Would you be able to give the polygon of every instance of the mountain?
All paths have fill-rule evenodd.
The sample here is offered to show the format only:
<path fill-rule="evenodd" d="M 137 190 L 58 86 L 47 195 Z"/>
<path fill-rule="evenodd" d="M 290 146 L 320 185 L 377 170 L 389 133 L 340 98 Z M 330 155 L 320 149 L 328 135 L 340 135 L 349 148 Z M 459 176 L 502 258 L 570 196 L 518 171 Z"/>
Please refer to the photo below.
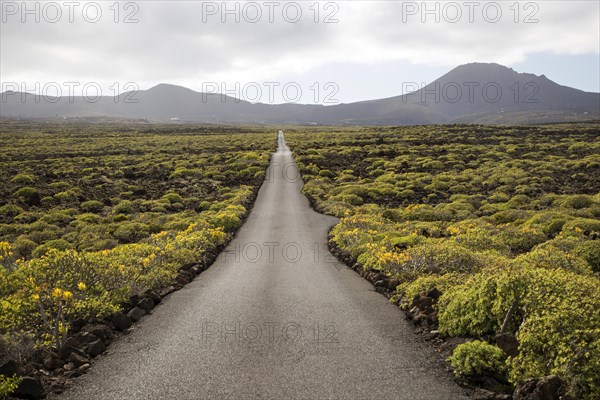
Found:
<path fill-rule="evenodd" d="M 590 93 L 557 84 L 544 76 L 522 73 L 498 64 L 472 63 L 457 67 L 433 82 L 410 93 L 390 98 L 329 106 L 294 104 L 275 105 L 249 102 L 225 95 L 201 93 L 180 86 L 161 84 L 147 90 L 123 93 L 117 97 L 102 97 L 93 103 L 81 97 L 45 99 L 29 93 L 6 92 L 1 94 L 0 117 L 39 118 L 100 117 L 210 123 L 299 124 L 406 125 L 444 123 L 529 123 L 587 120 L 600 118 L 600 93 Z"/>

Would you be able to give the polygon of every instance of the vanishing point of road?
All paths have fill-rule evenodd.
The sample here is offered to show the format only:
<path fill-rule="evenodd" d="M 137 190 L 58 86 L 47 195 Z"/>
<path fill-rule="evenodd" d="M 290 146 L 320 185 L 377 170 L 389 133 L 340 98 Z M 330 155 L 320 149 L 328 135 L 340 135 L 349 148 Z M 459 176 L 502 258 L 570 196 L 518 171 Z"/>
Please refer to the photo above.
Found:
<path fill-rule="evenodd" d="M 77 379 L 73 387 L 52 399 L 145 400 L 253 399 L 361 399 L 451 400 L 467 398 L 444 369 L 435 351 L 427 343 L 421 343 L 403 313 L 375 291 L 371 284 L 335 260 L 326 247 L 327 231 L 338 220 L 314 212 L 301 192 L 302 185 L 291 153 L 280 130 L 277 151 L 273 155 L 266 180 L 262 186 L 250 215 L 234 239 L 211 267 L 182 289 L 170 295 L 148 316 L 134 326 L 133 331 L 112 344 L 106 354 L 98 359 L 87 374 Z"/>

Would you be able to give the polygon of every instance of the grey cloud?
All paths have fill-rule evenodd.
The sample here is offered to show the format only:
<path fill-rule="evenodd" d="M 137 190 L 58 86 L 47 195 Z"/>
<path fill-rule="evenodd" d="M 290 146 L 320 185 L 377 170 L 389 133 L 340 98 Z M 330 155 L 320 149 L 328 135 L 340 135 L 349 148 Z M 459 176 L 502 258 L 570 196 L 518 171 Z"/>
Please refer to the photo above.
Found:
<path fill-rule="evenodd" d="M 475 23 L 457 23 L 423 24 L 416 17 L 402 23 L 402 2 L 339 2 L 338 24 L 313 23 L 309 7 L 313 2 L 303 3 L 304 15 L 299 23 L 287 23 L 276 13 L 276 23 L 268 23 L 265 15 L 261 23 L 222 23 L 217 16 L 210 17 L 206 23 L 202 21 L 202 2 L 179 2 L 151 1 L 139 3 L 138 24 L 114 23 L 108 15 L 96 24 L 86 23 L 79 18 L 77 23 L 21 23 L 13 19 L 1 25 L 0 67 L 3 81 L 19 79 L 89 79 L 150 82 L 173 81 L 193 82 L 227 76 L 231 81 L 280 79 L 291 71 L 302 72 L 333 62 L 367 63 L 400 60 L 429 64 L 453 65 L 476 60 L 507 62 L 519 61 L 529 53 L 550 50 L 561 53 L 598 51 L 598 2 L 569 2 L 569 8 L 557 2 L 540 2 L 539 24 L 514 24 L 507 15 L 499 24 L 490 24 L 478 17 Z M 102 3 L 105 11 L 110 3 Z"/>

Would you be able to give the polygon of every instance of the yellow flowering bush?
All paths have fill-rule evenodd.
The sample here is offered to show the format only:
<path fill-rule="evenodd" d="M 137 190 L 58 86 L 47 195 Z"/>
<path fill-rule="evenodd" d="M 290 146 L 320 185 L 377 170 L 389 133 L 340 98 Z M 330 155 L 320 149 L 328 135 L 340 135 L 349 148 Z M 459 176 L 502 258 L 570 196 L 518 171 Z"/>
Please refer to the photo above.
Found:
<path fill-rule="evenodd" d="M 489 340 L 498 332 L 512 307 L 505 329 L 518 336 L 521 345 L 519 354 L 505 364 L 513 382 L 556 373 L 566 381 L 572 398 L 593 399 L 600 398 L 598 391 L 600 322 L 598 318 L 598 272 L 600 268 L 600 165 L 597 125 L 549 125 L 532 127 L 443 126 L 370 128 L 364 127 L 340 128 L 333 132 L 328 128 L 286 133 L 286 138 L 296 157 L 305 185 L 303 190 L 316 209 L 340 217 L 340 222 L 330 230 L 330 242 L 362 263 L 365 268 L 374 268 L 400 281 L 395 299 L 402 295 L 403 307 L 417 295 L 435 287 L 443 293 L 438 304 L 440 330 L 447 335 L 467 335 Z M 463 346 L 454 359 L 455 367 L 464 373 L 486 365 L 488 356 L 495 358 L 495 370 L 503 369 L 503 358 L 498 347 L 482 342 Z"/>
<path fill-rule="evenodd" d="M 63 124 L 27 122 L 26 127 L 3 120 L 4 149 L 0 163 L 0 342 L 19 348 L 18 337 L 27 337 L 32 347 L 60 349 L 64 344 L 72 322 L 79 320 L 101 319 L 115 312 L 134 295 L 173 284 L 182 264 L 204 261 L 226 242 L 240 225 L 257 190 L 263 181 L 270 155 L 276 145 L 272 135 L 261 128 L 227 128 L 156 126 L 151 128 L 118 124 L 79 126 L 74 130 Z M 40 171 L 35 177 L 30 171 Z"/>
<path fill-rule="evenodd" d="M 3 267 L 4 269 L 11 270 L 16 267 L 16 258 L 13 251 L 12 246 L 8 242 L 4 242 L 0 241 L 0 267 Z"/>
<path fill-rule="evenodd" d="M 483 271 L 473 276 L 462 285 L 452 287 L 441 296 L 439 306 L 439 330 L 449 335 L 485 336 L 499 331 L 510 308 L 514 308 L 512 319 L 508 324 L 508 330 L 516 334 L 520 343 L 519 355 L 509 360 L 509 374 L 513 383 L 522 382 L 528 378 L 553 374 L 559 375 L 569 383 L 570 391 L 577 398 L 596 398 L 600 393 L 597 378 L 600 366 L 600 330 L 600 293 L 597 289 L 600 283 L 597 277 L 583 275 L 560 268 L 547 269 L 520 265 L 514 262 L 512 266 Z"/>

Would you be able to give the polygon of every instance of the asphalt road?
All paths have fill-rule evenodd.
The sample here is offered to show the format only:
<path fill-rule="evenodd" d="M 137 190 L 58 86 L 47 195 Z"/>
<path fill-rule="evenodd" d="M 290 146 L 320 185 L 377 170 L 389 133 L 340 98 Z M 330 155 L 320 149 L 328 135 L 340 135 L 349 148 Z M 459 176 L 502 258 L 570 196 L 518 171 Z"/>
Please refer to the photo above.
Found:
<path fill-rule="evenodd" d="M 211 267 L 183 289 L 170 295 L 148 316 L 134 326 L 133 332 L 111 345 L 107 354 L 99 358 L 90 371 L 57 399 L 147 400 L 184 399 L 402 399 L 450 400 L 467 398 L 443 368 L 438 357 L 429 345 L 421 343 L 401 311 L 373 289 L 372 285 L 335 260 L 326 247 L 326 233 L 337 219 L 315 213 L 301 192 L 302 185 L 290 152 L 280 131 L 278 150 L 273 156 L 268 176 L 260 191 L 252 212 L 237 236 Z"/>

